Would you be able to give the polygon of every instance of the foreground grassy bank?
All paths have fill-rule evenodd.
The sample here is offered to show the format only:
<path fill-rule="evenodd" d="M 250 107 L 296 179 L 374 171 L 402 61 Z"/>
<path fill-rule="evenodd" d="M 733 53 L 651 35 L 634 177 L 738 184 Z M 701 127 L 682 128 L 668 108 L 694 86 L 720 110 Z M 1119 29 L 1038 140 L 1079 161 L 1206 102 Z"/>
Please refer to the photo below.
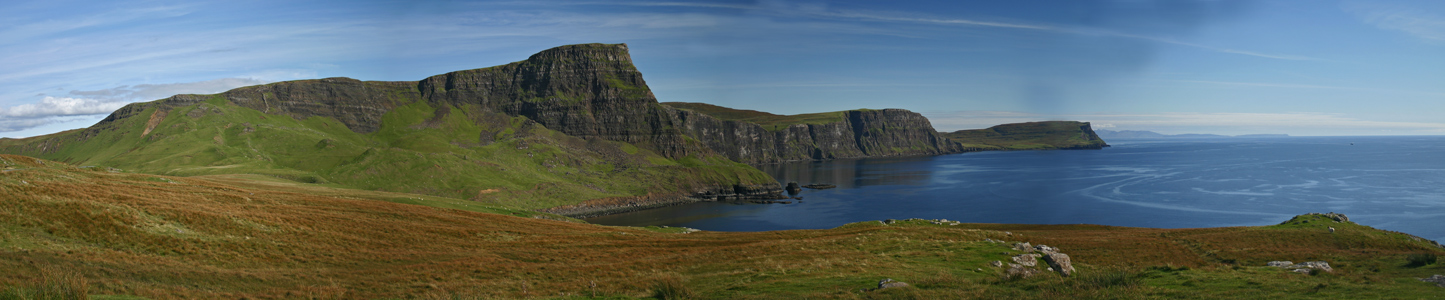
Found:
<path fill-rule="evenodd" d="M 131 295 L 154 299 L 209 298 L 289 299 L 482 298 L 636 298 L 685 295 L 701 298 L 1075 298 L 1435 298 L 1445 294 L 1445 289 L 1414 279 L 1445 272 L 1440 264 L 1411 264 L 1410 256 L 1445 255 L 1436 245 L 1404 235 L 1309 215 L 1275 226 L 1192 229 L 1155 229 L 1081 225 L 957 224 L 937 221 L 861 222 L 832 229 L 742 233 L 692 232 L 675 228 L 634 228 L 591 225 L 550 215 L 485 206 L 479 202 L 429 196 L 341 189 L 246 176 L 176 177 L 112 172 L 6 155 L 0 175 L 0 270 L 0 284 L 10 291 L 37 289 L 48 284 L 81 288 L 90 295 Z M 1071 256 L 1078 273 L 1068 278 L 1050 272 L 1025 278 L 1003 276 L 1003 269 L 988 264 L 1024 253 L 1012 247 L 1013 241 L 1050 245 Z M 1264 264 L 1276 260 L 1330 262 L 1334 272 L 1296 273 Z M 883 277 L 905 282 L 912 286 L 871 291 Z M 65 283 L 36 282 L 42 278 L 66 278 Z"/>

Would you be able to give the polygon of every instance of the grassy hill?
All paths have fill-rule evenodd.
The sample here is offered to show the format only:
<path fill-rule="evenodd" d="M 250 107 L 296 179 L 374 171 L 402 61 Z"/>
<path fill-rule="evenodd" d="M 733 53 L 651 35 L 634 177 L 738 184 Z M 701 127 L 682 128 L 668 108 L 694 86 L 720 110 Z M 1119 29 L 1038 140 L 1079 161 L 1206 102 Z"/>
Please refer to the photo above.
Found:
<path fill-rule="evenodd" d="M 445 105 L 438 106 L 397 92 L 395 102 L 404 104 L 382 115 L 376 132 L 357 133 L 333 118 L 315 116 L 302 119 L 244 108 L 219 95 L 200 95 L 205 101 L 173 107 L 164 106 L 165 100 L 140 104 L 134 117 L 116 118 L 91 128 L 26 139 L 0 139 L 0 152 L 24 154 L 86 166 L 114 167 L 130 171 L 178 176 L 229 174 L 262 174 L 295 181 L 369 190 L 435 195 L 521 209 L 536 209 L 573 204 L 592 199 L 670 193 L 689 194 L 692 190 L 710 185 L 742 183 L 773 183 L 772 179 L 756 169 L 710 153 L 695 153 L 684 157 L 668 158 L 630 144 L 600 139 L 581 139 L 546 128 L 526 118 Z M 395 87 L 369 82 L 377 89 Z"/>
<path fill-rule="evenodd" d="M 1065 121 L 1036 122 L 1005 124 L 994 126 L 986 129 L 962 130 L 942 134 L 951 140 L 962 143 L 969 147 L 973 147 L 988 150 L 1036 150 L 1059 149 L 1096 149 L 1109 146 L 1094 133 L 1087 122 Z"/>
<path fill-rule="evenodd" d="M 842 121 L 845 116 L 843 112 L 829 112 L 792 115 L 778 115 L 760 111 L 735 109 L 703 103 L 683 102 L 665 102 L 661 104 L 671 107 L 690 110 L 727 121 L 741 121 L 754 123 L 762 126 L 769 131 L 777 131 L 792 125 L 803 124 L 827 124 Z"/>
<path fill-rule="evenodd" d="M 765 232 L 691 232 L 677 228 L 634 228 L 591 225 L 542 214 L 507 209 L 459 199 L 372 191 L 338 189 L 265 177 L 228 175 L 184 177 L 130 173 L 103 168 L 85 168 L 20 156 L 0 154 L 0 271 L 0 298 L 52 287 L 98 295 L 130 295 L 153 299 L 462 299 L 485 298 L 626 299 L 685 294 L 700 298 L 734 299 L 763 298 L 897 298 L 930 299 L 991 298 L 1408 298 L 1436 298 L 1445 290 L 1415 279 L 1445 272 L 1441 264 L 1410 265 L 1409 258 L 1445 254 L 1436 244 L 1403 235 L 1308 214 L 1275 226 L 1190 229 L 1157 229 L 1080 225 L 957 224 L 939 221 L 861 222 L 832 229 Z M 1022 253 L 1010 247 L 1011 242 L 1046 244 L 1070 255 L 1078 272 L 1069 278 L 1050 273 L 1024 278 L 1010 277 L 987 263 Z M 1263 265 L 1270 260 L 1328 261 L 1335 271 L 1304 274 Z M 909 283 L 911 287 L 868 291 L 885 277 Z"/>

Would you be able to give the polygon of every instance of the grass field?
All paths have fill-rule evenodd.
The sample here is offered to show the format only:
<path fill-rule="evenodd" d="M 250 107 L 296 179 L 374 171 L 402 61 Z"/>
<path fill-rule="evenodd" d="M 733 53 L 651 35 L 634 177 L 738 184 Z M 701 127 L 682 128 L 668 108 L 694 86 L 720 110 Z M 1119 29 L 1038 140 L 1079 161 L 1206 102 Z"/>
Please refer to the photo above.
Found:
<path fill-rule="evenodd" d="M 172 177 L 78 167 L 21 156 L 0 155 L 0 271 L 0 296 L 56 286 L 114 299 L 122 295 L 158 299 L 448 299 L 499 298 L 624 299 L 680 295 L 717 299 L 782 298 L 868 299 L 1047 298 L 1439 298 L 1445 290 L 1414 279 L 1445 272 L 1441 264 L 1410 265 L 1410 255 L 1445 255 L 1437 246 L 1400 234 L 1309 216 L 1274 226 L 1191 229 L 1156 229 L 1079 225 L 940 224 L 919 220 L 894 223 L 862 222 L 831 229 L 741 233 L 691 232 L 674 228 L 637 228 L 591 225 L 548 215 L 491 207 L 482 202 L 375 191 L 341 189 L 255 176 Z M 1020 253 L 990 239 L 1051 245 L 1070 255 L 1079 271 L 1073 278 L 1049 274 L 1022 279 L 1006 277 L 986 263 Z M 1271 260 L 1329 261 L 1334 273 L 1301 274 L 1263 265 Z M 910 283 L 910 287 L 865 292 L 885 277 Z"/>

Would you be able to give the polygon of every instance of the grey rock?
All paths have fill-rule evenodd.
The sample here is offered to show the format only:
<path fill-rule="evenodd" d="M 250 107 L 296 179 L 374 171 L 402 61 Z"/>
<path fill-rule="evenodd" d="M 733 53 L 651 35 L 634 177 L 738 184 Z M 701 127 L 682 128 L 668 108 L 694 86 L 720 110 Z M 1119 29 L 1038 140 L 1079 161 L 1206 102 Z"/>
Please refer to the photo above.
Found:
<path fill-rule="evenodd" d="M 1011 267 L 1005 271 L 1005 276 L 1010 277 L 1025 278 L 1033 276 L 1042 272 L 1038 270 L 1017 265 L 1011 265 Z"/>
<path fill-rule="evenodd" d="M 1036 254 L 1023 254 L 1012 257 L 1011 260 L 1018 264 L 1031 267 L 1036 265 L 1038 258 L 1042 255 Z"/>
<path fill-rule="evenodd" d="M 1034 246 L 1034 249 L 1040 251 L 1038 252 L 1046 253 L 1050 253 L 1059 251 L 1059 249 L 1058 248 L 1050 247 L 1046 245 L 1038 245 Z"/>
<path fill-rule="evenodd" d="M 994 267 L 1001 267 L 1003 266 L 1003 262 L 1001 261 L 993 261 L 989 263 L 989 264 Z"/>
<path fill-rule="evenodd" d="M 1326 272 L 1333 272 L 1333 270 L 1326 261 L 1314 261 L 1295 264 L 1290 261 L 1272 261 L 1267 263 L 1267 266 L 1290 269 L 1294 272 L 1307 273 L 1312 269 L 1320 270 Z"/>
<path fill-rule="evenodd" d="M 1026 242 L 1022 242 L 1020 243 L 1016 243 L 1012 245 L 1013 249 L 1014 249 L 1025 252 L 1032 252 L 1035 250 L 1034 249 L 1030 243 Z"/>
<path fill-rule="evenodd" d="M 1271 261 L 1266 264 L 1266 265 L 1272 267 L 1285 267 L 1292 266 L 1294 262 L 1288 261 Z"/>
<path fill-rule="evenodd" d="M 1333 272 L 1333 270 L 1327 262 L 1323 261 L 1313 261 L 1301 263 L 1295 266 L 1312 269 L 1316 269 L 1327 272 Z"/>
<path fill-rule="evenodd" d="M 879 281 L 877 289 L 896 288 L 902 287 L 906 287 L 911 286 L 907 283 L 903 282 L 894 280 L 890 278 L 887 278 Z"/>
<path fill-rule="evenodd" d="M 1065 277 L 1072 275 L 1075 269 L 1071 264 L 1071 261 L 1069 256 L 1063 253 L 1054 252 L 1050 252 L 1042 257 L 1047 264 L 1052 268 L 1050 269 L 1058 272 Z"/>
<path fill-rule="evenodd" d="M 1427 278 L 1420 278 L 1421 281 L 1435 283 L 1439 287 L 1445 288 L 1445 275 L 1436 274 L 1432 276 Z"/>

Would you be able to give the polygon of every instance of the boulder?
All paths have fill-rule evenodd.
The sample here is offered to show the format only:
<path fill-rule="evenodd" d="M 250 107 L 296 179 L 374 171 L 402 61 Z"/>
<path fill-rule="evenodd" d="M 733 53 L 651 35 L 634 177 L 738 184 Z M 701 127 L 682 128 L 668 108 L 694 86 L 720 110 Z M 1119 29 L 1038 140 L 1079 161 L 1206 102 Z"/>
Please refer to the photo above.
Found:
<path fill-rule="evenodd" d="M 1029 268 L 1017 265 L 1011 265 L 1011 267 L 1005 271 L 1005 277 L 1021 278 L 1025 278 L 1030 277 L 1037 274 L 1042 272 L 1036 269 Z"/>
<path fill-rule="evenodd" d="M 1034 250 L 1031 244 L 1027 242 L 1023 242 L 1019 243 L 1016 243 L 1012 245 L 1013 248 L 1020 251 L 1027 252 L 1033 252 Z"/>
<path fill-rule="evenodd" d="M 1435 283 L 1439 287 L 1445 288 L 1445 275 L 1437 274 L 1427 278 L 1420 278 L 1421 281 Z"/>
<path fill-rule="evenodd" d="M 999 261 L 994 261 L 990 262 L 990 265 L 994 267 L 1001 267 L 1003 266 L 1003 262 Z"/>
<path fill-rule="evenodd" d="M 801 192 L 801 188 L 798 182 L 789 182 L 785 188 L 788 193 L 795 195 Z"/>
<path fill-rule="evenodd" d="M 890 278 L 885 278 L 878 283 L 877 289 L 895 288 L 902 287 L 906 287 L 911 285 L 904 282 L 894 280 Z"/>
<path fill-rule="evenodd" d="M 1295 264 L 1290 261 L 1269 261 L 1266 266 L 1289 269 L 1294 272 L 1304 273 L 1308 273 L 1313 269 L 1320 270 L 1326 272 L 1333 272 L 1333 270 L 1326 261 L 1314 261 Z"/>
<path fill-rule="evenodd" d="M 1036 265 L 1036 261 L 1041 256 L 1038 254 L 1021 254 L 1011 258 L 1014 262 L 1020 265 L 1027 266 L 1031 267 Z"/>
<path fill-rule="evenodd" d="M 1069 256 L 1063 253 L 1054 252 L 1050 252 L 1042 257 L 1052 270 L 1059 272 L 1061 275 L 1066 277 L 1071 275 L 1076 270 L 1072 266 Z"/>
<path fill-rule="evenodd" d="M 1058 248 L 1050 247 L 1046 245 L 1038 245 L 1034 246 L 1034 249 L 1040 251 L 1038 252 L 1046 253 L 1050 253 L 1059 251 L 1059 249 Z"/>
<path fill-rule="evenodd" d="M 1294 267 L 1299 267 L 1312 269 L 1316 269 L 1327 272 L 1331 272 L 1333 271 L 1327 262 L 1323 261 L 1313 261 L 1309 262 L 1306 262 L 1298 264 Z"/>

